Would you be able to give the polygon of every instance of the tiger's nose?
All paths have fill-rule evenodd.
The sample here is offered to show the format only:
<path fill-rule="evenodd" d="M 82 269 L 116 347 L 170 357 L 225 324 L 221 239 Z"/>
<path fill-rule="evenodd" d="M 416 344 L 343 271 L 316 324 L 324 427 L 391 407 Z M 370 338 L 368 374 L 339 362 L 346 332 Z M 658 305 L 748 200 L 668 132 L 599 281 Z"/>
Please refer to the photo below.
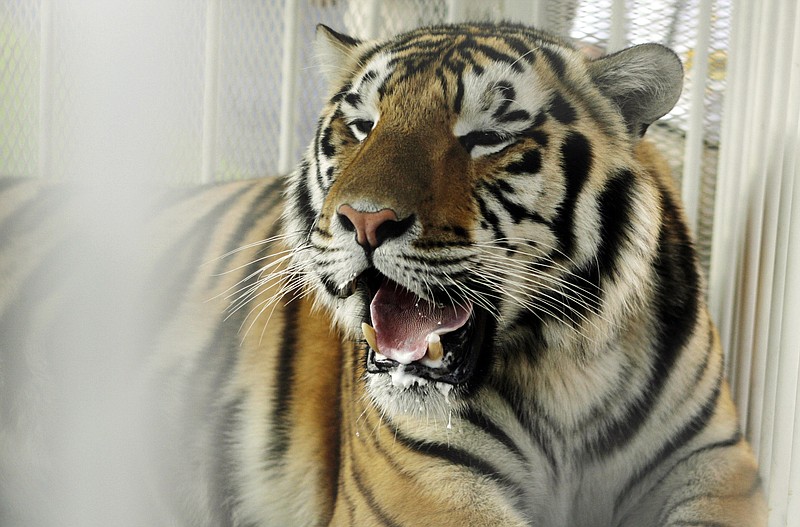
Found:
<path fill-rule="evenodd" d="M 414 219 L 413 215 L 401 220 L 399 220 L 394 210 L 386 208 L 375 212 L 362 212 L 345 203 L 337 209 L 337 217 L 341 225 L 348 231 L 356 233 L 356 239 L 358 244 L 368 251 L 377 248 L 387 239 L 398 237 L 409 229 Z"/>

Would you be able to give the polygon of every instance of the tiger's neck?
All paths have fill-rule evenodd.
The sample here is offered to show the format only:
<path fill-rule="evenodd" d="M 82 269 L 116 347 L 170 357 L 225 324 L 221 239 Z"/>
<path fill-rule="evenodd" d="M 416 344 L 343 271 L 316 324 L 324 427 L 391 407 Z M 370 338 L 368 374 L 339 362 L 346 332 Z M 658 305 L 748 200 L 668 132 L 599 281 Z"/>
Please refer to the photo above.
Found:
<path fill-rule="evenodd" d="M 340 449 L 337 492 L 331 525 L 394 525 L 394 519 L 413 509 L 419 524 L 508 525 L 525 525 L 491 481 L 476 477 L 476 470 L 482 470 L 479 461 L 457 444 L 463 437 L 458 438 L 449 421 L 436 416 L 425 416 L 424 407 L 407 415 L 385 415 L 368 394 L 365 378 L 363 343 L 343 342 L 343 366 L 340 396 Z M 458 419 L 453 412 L 453 422 Z"/>

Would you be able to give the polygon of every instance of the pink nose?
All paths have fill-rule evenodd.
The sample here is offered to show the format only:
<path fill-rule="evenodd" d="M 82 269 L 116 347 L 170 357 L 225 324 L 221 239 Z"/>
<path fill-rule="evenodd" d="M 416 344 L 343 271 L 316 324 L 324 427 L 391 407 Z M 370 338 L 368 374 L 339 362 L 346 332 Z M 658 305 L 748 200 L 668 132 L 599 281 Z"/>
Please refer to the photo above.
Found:
<path fill-rule="evenodd" d="M 386 238 L 396 234 L 394 226 L 400 225 L 395 211 L 387 208 L 376 212 L 361 212 L 346 204 L 338 208 L 337 213 L 340 222 L 348 231 L 355 231 L 358 244 L 367 249 L 377 248 Z"/>

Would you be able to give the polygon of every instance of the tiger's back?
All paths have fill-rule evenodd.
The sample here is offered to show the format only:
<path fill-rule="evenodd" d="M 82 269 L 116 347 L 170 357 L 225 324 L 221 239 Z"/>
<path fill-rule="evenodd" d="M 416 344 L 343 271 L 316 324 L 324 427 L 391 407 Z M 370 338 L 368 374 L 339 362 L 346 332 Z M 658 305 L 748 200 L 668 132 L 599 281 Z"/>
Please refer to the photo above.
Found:
<path fill-rule="evenodd" d="M 378 43 L 363 43 L 321 27 L 320 53 L 333 86 L 315 137 L 300 167 L 284 181 L 245 182 L 149 197 L 147 229 L 130 257 L 148 256 L 129 278 L 141 288 L 147 315 L 137 322 L 137 345 L 146 351 L 143 399 L 156 460 L 151 479 L 161 484 L 155 494 L 178 523 L 217 525 L 538 525 L 550 526 L 765 525 L 765 508 L 755 463 L 740 430 L 724 378 L 720 345 L 704 303 L 703 282 L 668 169 L 642 137 L 648 125 L 670 109 L 680 89 L 681 68 L 676 56 L 651 44 L 592 61 L 552 36 L 511 24 L 428 27 Z M 33 283 L 39 275 L 14 259 L 2 261 Z M 32 241 L 32 236 L 16 216 L 14 229 Z M 20 297 L 6 282 L 3 300 Z M 38 260 L 54 254 L 35 243 Z M 5 339 L 4 354 L 19 342 Z"/>

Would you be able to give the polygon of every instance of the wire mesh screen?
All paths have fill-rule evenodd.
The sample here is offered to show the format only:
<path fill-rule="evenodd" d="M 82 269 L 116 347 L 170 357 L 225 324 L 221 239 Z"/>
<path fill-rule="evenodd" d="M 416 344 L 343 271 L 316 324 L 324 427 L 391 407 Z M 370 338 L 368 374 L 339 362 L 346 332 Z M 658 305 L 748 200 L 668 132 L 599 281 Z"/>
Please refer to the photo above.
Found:
<path fill-rule="evenodd" d="M 590 54 L 600 54 L 642 42 L 660 42 L 676 50 L 686 65 L 686 83 L 682 99 L 671 113 L 652 127 L 649 133 L 665 153 L 679 183 L 689 173 L 689 204 L 704 266 L 709 265 L 716 165 L 732 0 L 598 0 L 572 0 L 563 2 L 495 0 L 268 0 L 256 2 L 245 0 L 173 0 L 162 10 L 164 53 L 160 67 L 171 72 L 162 79 L 165 91 L 174 94 L 169 105 L 147 107 L 136 111 L 160 115 L 152 135 L 159 138 L 155 166 L 160 179 L 180 183 L 259 177 L 290 170 L 310 141 L 326 88 L 315 66 L 312 44 L 316 24 L 321 22 L 360 38 L 381 37 L 422 25 L 464 20 L 509 19 L 538 24 L 572 39 Z M 108 22 L 81 3 L 19 0 L 0 0 L 0 175 L 57 177 L 80 177 L 79 125 L 92 106 L 74 104 L 81 92 L 80 34 L 88 23 L 100 27 Z M 141 76 L 158 74 L 144 68 Z M 127 118 L 134 122 L 133 106 Z"/>
<path fill-rule="evenodd" d="M 38 173 L 39 141 L 39 88 L 40 84 L 39 51 L 41 36 L 40 22 L 41 16 L 38 4 L 31 2 L 11 3 L 0 3 L 0 170 L 3 174 L 24 175 Z"/>

